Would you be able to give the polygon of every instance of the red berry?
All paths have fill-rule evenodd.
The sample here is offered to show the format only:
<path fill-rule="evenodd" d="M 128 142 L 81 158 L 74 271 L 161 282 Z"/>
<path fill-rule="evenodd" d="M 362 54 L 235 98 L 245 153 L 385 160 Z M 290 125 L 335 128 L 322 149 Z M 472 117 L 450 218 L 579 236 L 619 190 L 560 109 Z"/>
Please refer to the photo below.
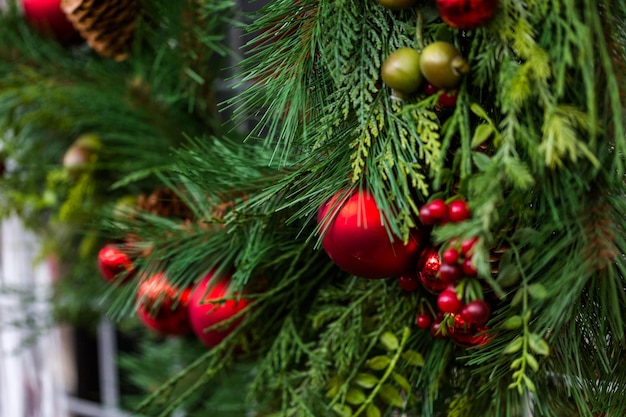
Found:
<path fill-rule="evenodd" d="M 457 281 L 462 278 L 463 272 L 462 265 L 445 263 L 440 265 L 439 272 L 439 278 L 443 281 L 447 283 L 452 283 Z"/>
<path fill-rule="evenodd" d="M 434 219 L 439 220 L 444 219 L 447 214 L 447 205 L 442 199 L 436 199 L 428 203 L 430 214 Z"/>
<path fill-rule="evenodd" d="M 421 222 L 426 225 L 433 225 L 436 221 L 436 220 L 432 215 L 431 210 L 430 212 L 430 207 L 428 204 L 421 206 L 419 214 Z"/>
<path fill-rule="evenodd" d="M 416 291 L 420 284 L 420 280 L 416 275 L 412 274 L 403 274 L 398 279 L 398 283 L 401 288 L 406 291 L 411 292 Z"/>
<path fill-rule="evenodd" d="M 463 306 L 460 313 L 461 318 L 469 324 L 472 324 L 480 326 L 484 325 L 489 319 L 491 315 L 491 308 L 489 304 L 483 300 L 475 300 Z"/>
<path fill-rule="evenodd" d="M 471 251 L 478 240 L 478 237 L 468 239 L 464 240 L 461 244 L 461 254 L 465 257 L 467 257 L 471 255 Z"/>
<path fill-rule="evenodd" d="M 426 83 L 424 87 L 424 92 L 427 96 L 431 96 L 437 93 L 440 89 L 441 88 L 437 87 L 430 83 Z"/>
<path fill-rule="evenodd" d="M 440 311 L 444 313 L 450 313 L 452 314 L 457 312 L 461 306 L 461 301 L 458 297 L 456 291 L 448 289 L 440 293 L 438 297 L 437 304 Z"/>
<path fill-rule="evenodd" d="M 452 107 L 456 106 L 457 101 L 458 97 L 458 90 L 453 90 L 451 91 L 446 91 L 442 92 L 438 99 L 438 104 L 445 107 Z"/>
<path fill-rule="evenodd" d="M 470 218 L 471 212 L 468 205 L 466 201 L 462 200 L 455 200 L 448 205 L 448 217 L 450 221 L 455 223 L 464 221 Z"/>
<path fill-rule="evenodd" d="M 433 337 L 437 339 L 442 339 L 446 337 L 439 330 L 441 326 L 441 322 L 433 322 L 430 327 L 430 332 Z"/>
<path fill-rule="evenodd" d="M 454 248 L 447 248 L 443 253 L 443 262 L 447 264 L 457 264 L 460 258 L 460 254 L 458 250 Z"/>
<path fill-rule="evenodd" d="M 473 265 L 472 258 L 470 257 L 466 257 L 468 258 L 465 258 L 462 264 L 462 269 L 464 274 L 470 276 L 476 276 L 477 274 L 477 270 L 475 266 Z"/>
<path fill-rule="evenodd" d="M 427 314 L 421 314 L 417 316 L 416 320 L 416 324 L 418 328 L 423 329 L 427 329 L 431 326 L 432 320 L 431 316 Z"/>

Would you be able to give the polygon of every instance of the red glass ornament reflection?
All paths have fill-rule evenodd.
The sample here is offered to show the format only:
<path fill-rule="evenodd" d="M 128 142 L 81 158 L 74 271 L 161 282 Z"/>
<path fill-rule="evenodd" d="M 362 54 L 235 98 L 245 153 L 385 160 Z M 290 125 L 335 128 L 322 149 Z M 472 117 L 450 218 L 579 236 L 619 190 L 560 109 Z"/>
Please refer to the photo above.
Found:
<path fill-rule="evenodd" d="M 78 41 L 82 39 L 61 9 L 61 0 L 22 0 L 22 6 L 26 20 L 37 30 L 41 33 L 46 34 L 51 34 L 60 41 L 69 43 Z"/>
<path fill-rule="evenodd" d="M 138 301 L 137 314 L 139 318 L 147 327 L 156 332 L 166 335 L 185 335 L 190 333 L 191 329 L 188 312 L 188 305 L 191 288 L 187 288 L 181 292 L 175 287 L 170 284 L 167 279 L 162 273 L 158 273 L 143 281 L 138 290 L 137 297 Z"/>
<path fill-rule="evenodd" d="M 234 295 L 229 295 L 230 276 L 217 278 L 212 271 L 204 277 L 194 288 L 189 303 L 189 317 L 193 331 L 199 339 L 208 347 L 214 347 L 221 343 L 242 321 L 243 317 L 238 318 L 228 324 L 221 327 L 217 324 L 228 320 L 247 307 L 248 303 L 245 298 L 235 299 Z M 207 329 L 214 326 L 218 326 L 208 331 Z M 233 297 L 224 301 L 223 298 Z"/>
<path fill-rule="evenodd" d="M 128 282 L 135 275 L 135 269 L 132 262 L 127 253 L 122 250 L 123 249 L 122 245 L 110 244 L 106 245 L 99 251 L 97 263 L 99 271 L 105 280 L 110 282 L 120 278 L 122 282 Z"/>
<path fill-rule="evenodd" d="M 327 202 L 321 206 L 318 212 L 318 222 L 325 233 L 322 242 L 323 247 L 333 262 L 346 272 L 360 277 L 372 279 L 398 276 L 410 270 L 418 255 L 423 240 L 418 230 L 411 234 L 406 246 L 401 238 L 394 236 L 393 243 L 383 223 L 383 214 L 380 210 L 373 196 L 367 190 L 351 194 L 337 193 Z"/>
<path fill-rule="evenodd" d="M 437 0 L 436 4 L 441 17 L 444 22 L 453 27 L 461 29 L 473 29 L 484 25 L 490 21 L 496 13 L 498 5 L 498 0 Z"/>
<path fill-rule="evenodd" d="M 417 266 L 417 274 L 424 288 L 433 293 L 437 294 L 447 288 L 448 283 L 440 279 L 438 275 L 441 264 L 438 249 L 434 247 L 428 247 L 422 251 Z"/>
<path fill-rule="evenodd" d="M 488 342 L 489 338 L 485 332 L 488 328 L 485 326 L 478 326 L 478 325 L 466 322 L 459 314 L 454 317 L 454 321 L 452 326 L 448 325 L 448 337 L 458 345 L 467 348 L 482 345 Z"/>

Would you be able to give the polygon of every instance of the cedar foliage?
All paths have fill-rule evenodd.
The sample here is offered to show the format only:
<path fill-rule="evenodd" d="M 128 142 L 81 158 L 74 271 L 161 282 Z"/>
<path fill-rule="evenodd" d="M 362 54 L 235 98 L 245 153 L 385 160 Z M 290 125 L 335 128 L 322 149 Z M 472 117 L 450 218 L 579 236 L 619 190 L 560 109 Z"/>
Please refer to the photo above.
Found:
<path fill-rule="evenodd" d="M 3 215 L 16 211 L 46 237 L 70 266 L 68 275 L 93 261 L 99 243 L 133 236 L 133 244 L 147 250 L 137 264 L 144 274 L 163 269 L 173 285 L 189 286 L 213 268 L 233 271 L 233 291 L 246 289 L 250 303 L 239 326 L 222 344 L 201 354 L 196 340 L 146 343 L 140 356 L 122 361 L 136 384 L 151 393 L 135 407 L 143 415 L 168 416 L 180 409 L 192 415 L 351 416 L 407 415 L 424 416 L 620 416 L 626 415 L 626 325 L 624 195 L 626 56 L 626 6 L 621 0 L 501 0 L 494 20 L 476 30 L 454 30 L 442 22 L 432 1 L 418 1 L 412 9 L 391 12 L 373 0 L 274 0 L 235 21 L 235 5 L 225 0 L 210 2 L 139 1 L 141 12 L 129 59 L 115 64 L 82 46 L 68 47 L 32 32 L 14 8 L 0 15 L 0 120 L 5 154 L 16 164 L 3 177 Z M 431 243 L 443 246 L 452 239 L 478 238 L 473 259 L 497 306 L 489 323 L 489 343 L 468 349 L 418 330 L 414 323 L 418 306 L 435 305 L 435 297 L 423 289 L 407 295 L 393 279 L 369 280 L 347 275 L 334 265 L 319 247 L 318 207 L 340 189 L 370 189 L 384 213 L 389 232 L 405 240 L 419 223 L 419 206 L 434 198 L 465 197 L 474 213 L 470 221 L 433 228 Z M 399 47 L 423 48 L 434 40 L 452 41 L 471 66 L 459 86 L 457 106 L 446 110 L 437 104 L 438 97 L 417 93 L 399 100 L 380 80 L 380 68 L 387 55 Z M 93 170 L 75 182 L 66 177 L 58 161 L 71 139 L 84 132 L 98 133 L 105 146 Z M 217 105 L 213 90 L 217 57 L 237 53 L 224 47 L 225 28 L 233 24 L 250 35 L 242 61 L 231 69 L 235 96 Z M 134 208 L 120 207 L 118 197 L 148 192 L 161 184 L 177 192 L 192 214 L 188 219 L 169 218 Z M 105 304 L 108 314 L 123 324 L 134 319 L 136 281 L 129 285 L 93 290 L 85 299 Z M 166 357 L 174 356 L 184 370 L 153 374 Z M 70 246 L 59 244 L 58 223 L 69 229 Z M 84 286 L 85 277 L 63 288 L 58 299 Z M 68 208 L 85 215 L 71 225 Z M 80 247 L 79 256 L 67 257 L 66 247 Z M 231 116 L 220 122 L 216 107 Z"/>

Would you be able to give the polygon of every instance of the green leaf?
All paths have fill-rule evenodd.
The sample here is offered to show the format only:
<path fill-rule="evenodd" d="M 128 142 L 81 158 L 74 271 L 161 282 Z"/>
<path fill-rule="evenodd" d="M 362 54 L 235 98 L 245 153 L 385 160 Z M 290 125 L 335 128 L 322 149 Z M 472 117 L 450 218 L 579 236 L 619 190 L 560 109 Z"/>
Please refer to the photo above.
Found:
<path fill-rule="evenodd" d="M 510 368 L 511 369 L 516 369 L 520 367 L 522 363 L 523 359 L 524 358 L 517 358 L 511 363 Z"/>
<path fill-rule="evenodd" d="M 366 417 L 381 417 L 381 414 L 382 416 L 380 409 L 374 404 L 372 403 L 368 405 L 366 409 Z"/>
<path fill-rule="evenodd" d="M 496 281 L 504 288 L 511 287 L 519 282 L 521 275 L 519 269 L 516 265 L 512 264 L 508 264 L 500 268 Z"/>
<path fill-rule="evenodd" d="M 518 315 L 515 315 L 508 318 L 502 323 L 502 327 L 507 330 L 512 330 L 517 329 L 521 327 L 523 323 L 523 321 L 522 317 Z"/>
<path fill-rule="evenodd" d="M 353 405 L 359 405 L 366 401 L 366 396 L 365 394 L 361 389 L 357 388 L 350 388 L 347 393 L 346 396 L 346 402 L 347 402 Z"/>
<path fill-rule="evenodd" d="M 490 119 L 487 114 L 485 110 L 477 103 L 472 103 L 470 107 L 470 109 L 474 114 L 483 119 L 483 120 L 490 121 Z"/>
<path fill-rule="evenodd" d="M 471 147 L 475 148 L 483 143 L 492 135 L 493 131 L 493 127 L 489 124 L 484 123 L 477 126 L 474 132 L 473 137 L 471 141 Z"/>
<path fill-rule="evenodd" d="M 521 337 L 517 337 L 505 348 L 504 353 L 506 354 L 510 354 L 518 352 L 522 347 L 523 345 L 523 340 Z"/>
<path fill-rule="evenodd" d="M 479 170 L 483 172 L 486 171 L 491 163 L 491 161 L 490 157 L 482 153 L 477 152 L 473 154 L 473 161 L 476 166 Z"/>
<path fill-rule="evenodd" d="M 379 379 L 379 378 L 374 375 L 367 373 L 358 373 L 355 378 L 354 381 L 356 384 L 364 388 L 368 389 L 373 387 L 378 383 Z"/>
<path fill-rule="evenodd" d="M 548 343 L 539 335 L 531 332 L 529 339 L 529 345 L 532 351 L 540 355 L 546 356 L 549 355 L 550 348 Z"/>
<path fill-rule="evenodd" d="M 413 366 L 421 367 L 424 366 L 425 361 L 424 360 L 423 356 L 419 353 L 413 350 L 410 350 L 410 349 L 403 352 L 402 357 L 409 364 Z"/>
<path fill-rule="evenodd" d="M 546 289 L 542 284 L 536 283 L 528 286 L 528 291 L 531 296 L 532 297 L 538 300 L 541 300 L 546 298 L 548 294 Z"/>
<path fill-rule="evenodd" d="M 526 353 L 525 356 L 524 356 L 530 368 L 536 372 L 539 370 L 539 364 L 535 357 L 531 354 L 530 353 Z"/>
<path fill-rule="evenodd" d="M 383 384 L 378 394 L 383 401 L 388 404 L 392 406 L 399 407 L 403 407 L 403 402 L 402 398 L 398 389 L 393 386 L 389 384 Z"/>
<path fill-rule="evenodd" d="M 411 387 L 407 379 L 402 375 L 397 373 L 393 373 L 393 377 L 397 384 L 402 388 L 408 393 L 412 392 L 411 391 Z"/>
<path fill-rule="evenodd" d="M 516 292 L 511 302 L 511 306 L 517 306 L 522 300 L 524 295 L 524 291 L 523 288 L 519 288 Z"/>
<path fill-rule="evenodd" d="M 339 416 L 344 417 L 351 417 L 353 413 L 352 409 L 349 406 L 345 405 L 335 404 L 333 407 L 333 411 L 335 411 Z"/>
<path fill-rule="evenodd" d="M 527 375 L 523 375 L 523 379 L 527 389 L 531 392 L 536 392 L 536 387 L 534 383 Z"/>
<path fill-rule="evenodd" d="M 393 333 L 389 332 L 384 332 L 380 337 L 380 341 L 383 346 L 384 346 L 386 350 L 390 351 L 394 351 L 398 349 L 399 345 L 399 341 L 398 339 Z"/>
<path fill-rule="evenodd" d="M 375 370 L 382 370 L 386 368 L 389 364 L 391 361 L 389 357 L 381 355 L 382 356 L 377 356 L 370 359 L 366 362 L 366 364 L 370 369 Z"/>

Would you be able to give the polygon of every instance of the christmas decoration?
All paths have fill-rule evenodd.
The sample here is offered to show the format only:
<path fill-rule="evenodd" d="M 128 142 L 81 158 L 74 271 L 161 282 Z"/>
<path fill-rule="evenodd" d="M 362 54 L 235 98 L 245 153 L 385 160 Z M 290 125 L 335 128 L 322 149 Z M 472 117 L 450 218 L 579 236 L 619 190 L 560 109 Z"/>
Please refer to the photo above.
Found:
<path fill-rule="evenodd" d="M 418 277 L 413 273 L 405 273 L 398 278 L 398 283 L 400 287 L 404 290 L 408 292 L 412 292 L 417 290 L 420 285 L 420 281 Z"/>
<path fill-rule="evenodd" d="M 62 162 L 63 166 L 70 176 L 77 177 L 88 169 L 96 160 L 98 151 L 102 148 L 102 144 L 98 136 L 91 134 L 84 134 L 79 137 L 67 150 L 64 155 Z"/>
<path fill-rule="evenodd" d="M 433 293 L 438 293 L 444 290 L 448 286 L 448 282 L 443 281 L 439 277 L 439 272 L 441 265 L 438 248 L 432 247 L 426 247 L 422 252 L 417 263 L 417 274 L 424 288 Z"/>
<path fill-rule="evenodd" d="M 149 194 L 140 194 L 137 198 L 135 205 L 138 210 L 157 216 L 165 218 L 176 219 L 187 221 L 194 218 L 194 213 L 190 208 L 173 189 L 165 186 L 158 186 Z"/>
<path fill-rule="evenodd" d="M 111 244 L 107 244 L 98 252 L 98 267 L 104 279 L 111 282 L 118 280 L 121 282 L 127 282 L 132 279 L 136 271 L 132 262 L 128 255 L 123 249 L 123 245 Z"/>
<path fill-rule="evenodd" d="M 412 7 L 416 2 L 416 0 L 377 0 L 381 5 L 385 7 L 393 10 L 397 10 L 406 9 Z"/>
<path fill-rule="evenodd" d="M 419 65 L 421 72 L 426 80 L 434 86 L 445 89 L 451 89 L 457 86 L 464 74 L 469 71 L 469 65 L 461 55 L 459 51 L 451 43 L 440 41 L 436 41 L 426 46 L 422 52 Z"/>
<path fill-rule="evenodd" d="M 460 314 L 455 315 L 451 325 L 447 326 L 447 331 L 448 337 L 458 345 L 467 348 L 483 345 L 489 341 L 489 338 L 486 333 L 487 328 L 476 324 L 465 321 Z"/>
<path fill-rule="evenodd" d="M 456 313 L 461 307 L 462 303 L 457 294 L 454 288 L 450 289 L 446 289 L 440 293 L 437 299 L 437 305 L 440 311 L 444 313 Z"/>
<path fill-rule="evenodd" d="M 430 328 L 432 321 L 432 317 L 428 314 L 419 314 L 416 319 L 416 323 L 417 327 L 424 330 Z"/>
<path fill-rule="evenodd" d="M 471 217 L 471 212 L 468 205 L 466 201 L 460 199 L 451 202 L 448 206 L 448 219 L 452 222 L 458 223 L 466 220 Z"/>
<path fill-rule="evenodd" d="M 75 28 L 93 49 L 102 56 L 112 58 L 117 61 L 123 61 L 128 57 L 136 23 L 136 18 L 138 11 L 136 0 L 105 0 L 101 1 L 89 0 L 61 0 L 61 7 Z"/>
<path fill-rule="evenodd" d="M 491 308 L 487 302 L 483 300 L 474 300 L 464 305 L 461 309 L 459 316 L 467 323 L 479 326 L 486 324 L 489 319 L 491 315 Z"/>
<path fill-rule="evenodd" d="M 180 289 L 171 285 L 166 277 L 163 273 L 157 273 L 151 276 L 143 278 L 137 292 L 137 314 L 140 320 L 150 329 L 163 335 L 180 336 L 188 334 L 191 330 L 191 326 L 189 322 L 189 316 L 188 305 L 191 288 Z"/>
<path fill-rule="evenodd" d="M 189 316 L 192 328 L 198 338 L 208 347 L 214 347 L 221 343 L 243 320 L 242 316 L 234 319 L 248 304 L 245 298 L 237 298 L 238 294 L 229 294 L 230 276 L 220 277 L 211 271 L 194 288 L 189 303 Z"/>
<path fill-rule="evenodd" d="M 494 16 L 497 10 L 498 4 L 498 0 L 436 0 L 437 8 L 443 21 L 453 27 L 461 29 L 473 29 L 484 25 L 490 21 Z"/>
<path fill-rule="evenodd" d="M 70 43 L 81 39 L 80 35 L 74 28 L 60 8 L 60 4 L 61 0 L 21 0 L 24 15 L 28 22 L 36 29 L 42 33 L 52 35 L 60 41 Z"/>
<path fill-rule="evenodd" d="M 412 48 L 405 47 L 396 50 L 387 57 L 383 63 L 381 71 L 382 80 L 389 87 L 401 93 L 409 94 L 418 90 L 422 82 L 422 75 L 420 71 L 420 55 L 418 51 Z"/>
<path fill-rule="evenodd" d="M 411 270 L 422 246 L 422 238 L 417 230 L 411 234 L 406 244 L 396 236 L 392 242 L 383 222 L 383 216 L 373 196 L 367 191 L 361 191 L 347 195 L 340 191 L 318 209 L 318 219 L 323 235 L 322 245 L 328 255 L 340 268 L 349 273 L 360 277 L 373 279 L 397 276 Z"/>

